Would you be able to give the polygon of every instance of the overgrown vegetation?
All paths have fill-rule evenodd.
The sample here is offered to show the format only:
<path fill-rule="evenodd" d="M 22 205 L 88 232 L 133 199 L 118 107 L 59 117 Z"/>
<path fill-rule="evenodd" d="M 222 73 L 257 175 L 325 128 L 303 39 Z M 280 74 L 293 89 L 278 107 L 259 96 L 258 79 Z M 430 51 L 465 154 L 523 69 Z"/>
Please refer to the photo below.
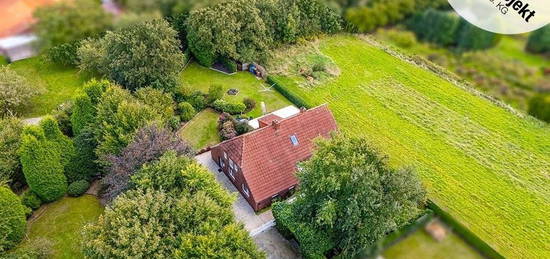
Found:
<path fill-rule="evenodd" d="M 8 66 L 0 66 L 0 118 L 8 116 L 18 115 L 23 108 L 29 104 L 32 98 L 40 94 L 44 90 L 41 88 L 33 87 L 25 78 L 19 75 Z"/>

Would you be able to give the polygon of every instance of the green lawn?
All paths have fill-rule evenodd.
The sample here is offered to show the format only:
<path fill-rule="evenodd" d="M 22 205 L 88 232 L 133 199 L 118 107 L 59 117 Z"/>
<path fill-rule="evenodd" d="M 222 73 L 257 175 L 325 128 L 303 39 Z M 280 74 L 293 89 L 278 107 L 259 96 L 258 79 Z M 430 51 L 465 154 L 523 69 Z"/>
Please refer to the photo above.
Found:
<path fill-rule="evenodd" d="M 503 35 L 498 45 L 490 49 L 483 51 L 470 52 L 462 55 L 458 55 L 449 49 L 430 44 L 419 42 L 401 50 L 412 55 L 418 55 L 431 60 L 441 66 L 456 73 L 469 81 L 480 90 L 509 104 L 519 109 L 527 110 L 529 99 L 537 92 L 537 88 L 547 88 L 550 78 L 544 76 L 541 68 L 550 67 L 550 60 L 540 55 L 532 54 L 525 51 L 525 47 L 527 39 L 525 35 L 515 36 Z M 394 28 L 392 29 L 381 29 L 376 32 L 375 37 L 386 44 L 397 47 L 397 42 L 390 33 L 403 32 L 401 29 Z"/>
<path fill-rule="evenodd" d="M 53 203 L 44 206 L 38 210 L 28 224 L 27 237 L 21 246 L 32 245 L 33 241 L 41 238 L 50 241 L 53 246 L 53 258 L 82 258 L 81 247 L 81 230 L 85 225 L 96 221 L 103 210 L 98 199 L 94 196 L 89 195 L 85 195 L 77 198 L 66 197 Z"/>
<path fill-rule="evenodd" d="M 328 83 L 314 88 L 299 87 L 299 78 L 282 78 L 290 92 L 300 96 L 311 105 L 328 103 L 342 131 L 349 134 L 367 137 L 372 144 L 383 153 L 389 155 L 392 166 L 412 166 L 416 169 L 427 189 L 429 197 L 487 243 L 507 258 L 550 258 L 550 187 L 550 127 L 534 119 L 522 118 L 484 98 L 450 83 L 433 73 L 401 60 L 353 36 L 336 36 L 320 40 L 320 50 L 335 61 L 341 71 L 341 75 Z"/>
<path fill-rule="evenodd" d="M 257 103 L 256 108 L 246 115 L 253 117 L 258 117 L 262 115 L 260 102 L 265 102 L 268 112 L 274 111 L 292 104 L 287 99 L 273 89 L 270 89 L 262 80 L 258 80 L 255 76 L 247 72 L 239 72 L 233 75 L 227 75 L 201 66 L 196 63 L 191 63 L 181 75 L 181 83 L 194 89 L 207 93 L 209 87 L 213 84 L 218 84 L 223 86 L 225 92 L 230 89 L 234 88 L 239 90 L 239 94 L 235 96 L 230 96 L 225 94 L 224 99 L 231 102 L 241 102 L 246 97 L 254 99 Z"/>
<path fill-rule="evenodd" d="M 184 126 L 184 128 L 179 132 L 180 136 L 190 144 L 194 149 L 198 150 L 206 147 L 210 145 L 216 144 L 220 142 L 220 138 L 218 134 L 217 127 L 217 121 L 220 115 L 214 111 L 210 109 L 206 109 L 200 113 Z"/>
<path fill-rule="evenodd" d="M 86 78 L 80 75 L 76 69 L 62 67 L 46 62 L 40 57 L 37 57 L 15 62 L 9 65 L 13 69 L 19 74 L 25 77 L 32 85 L 46 89 L 45 93 L 34 98 L 31 105 L 22 112 L 22 116 L 26 118 L 38 117 L 48 114 L 64 102 L 75 96 L 80 90 Z"/>
<path fill-rule="evenodd" d="M 382 253 L 383 257 L 387 259 L 415 259 L 419 258 L 442 259 L 482 259 L 483 257 L 460 238 L 460 237 L 453 233 L 448 234 L 446 238 L 440 242 L 435 240 L 423 230 L 419 230 L 414 233 L 403 240 L 392 246 Z"/>

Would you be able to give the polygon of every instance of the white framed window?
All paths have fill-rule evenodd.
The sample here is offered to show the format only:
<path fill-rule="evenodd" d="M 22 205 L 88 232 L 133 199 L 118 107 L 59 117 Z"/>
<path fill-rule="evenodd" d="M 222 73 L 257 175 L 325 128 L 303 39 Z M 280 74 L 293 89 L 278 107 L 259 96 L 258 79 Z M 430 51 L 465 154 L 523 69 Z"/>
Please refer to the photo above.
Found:
<path fill-rule="evenodd" d="M 299 143 L 296 135 L 291 135 L 290 137 L 291 143 L 294 145 L 292 146 L 297 146 Z"/>
<path fill-rule="evenodd" d="M 224 161 L 222 157 L 220 157 L 219 160 L 220 167 L 223 168 L 225 166 Z"/>
<path fill-rule="evenodd" d="M 224 151 L 223 155 L 226 160 L 227 158 L 227 153 Z"/>
<path fill-rule="evenodd" d="M 230 158 L 229 161 L 229 167 L 232 169 L 234 169 L 235 164 L 234 163 Z"/>
<path fill-rule="evenodd" d="M 229 174 L 232 179 L 235 180 L 235 177 L 233 172 L 230 168 L 229 170 Z"/>
<path fill-rule="evenodd" d="M 244 194 L 248 197 L 250 197 L 250 193 L 249 189 L 244 185 L 246 184 L 242 184 L 242 189 Z"/>

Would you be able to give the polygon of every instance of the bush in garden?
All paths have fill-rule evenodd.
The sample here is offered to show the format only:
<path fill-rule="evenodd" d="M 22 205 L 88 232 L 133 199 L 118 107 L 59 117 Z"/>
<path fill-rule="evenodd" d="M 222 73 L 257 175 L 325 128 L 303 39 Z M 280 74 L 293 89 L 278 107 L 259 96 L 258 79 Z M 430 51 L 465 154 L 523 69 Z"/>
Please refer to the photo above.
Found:
<path fill-rule="evenodd" d="M 186 101 L 190 103 L 195 109 L 197 111 L 201 111 L 205 109 L 207 104 L 207 101 L 203 93 L 199 91 L 194 91 L 187 99 L 186 97 Z"/>
<path fill-rule="evenodd" d="M 230 121 L 226 121 L 226 122 L 222 124 L 221 129 L 219 133 L 222 140 L 228 140 L 234 138 L 238 136 L 238 132 L 236 131 L 234 122 Z"/>
<path fill-rule="evenodd" d="M 247 133 L 253 130 L 251 126 L 249 125 L 247 121 L 243 121 L 235 123 L 235 129 L 238 135 L 242 135 Z"/>
<path fill-rule="evenodd" d="M 63 103 L 57 107 L 53 114 L 54 117 L 57 122 L 62 133 L 67 136 L 72 137 L 74 136 L 72 125 L 71 118 L 73 111 L 73 100 L 68 100 Z"/>
<path fill-rule="evenodd" d="M 220 112 L 225 112 L 231 114 L 239 114 L 243 113 L 246 109 L 246 107 L 244 103 L 231 103 L 227 102 L 224 100 L 216 100 L 212 105 L 212 107 L 216 110 Z"/>
<path fill-rule="evenodd" d="M 529 52 L 536 53 L 546 53 L 546 54 L 550 53 L 550 25 L 547 25 L 531 33 L 529 36 L 526 48 Z"/>
<path fill-rule="evenodd" d="M 539 94 L 532 98 L 529 102 L 529 108 L 528 110 L 529 114 L 543 121 L 550 123 L 550 94 Z"/>
<path fill-rule="evenodd" d="M 0 182 L 9 182 L 12 186 L 17 185 L 21 185 L 24 180 L 21 173 L 21 168 L 18 151 L 20 144 L 20 140 L 23 129 L 23 125 L 20 119 L 8 117 L 9 118 L 0 119 Z"/>
<path fill-rule="evenodd" d="M 117 86 L 111 85 L 105 91 L 96 107 L 97 110 L 96 121 L 99 122 L 94 125 L 94 134 L 98 143 L 96 150 L 96 154 L 102 164 L 106 164 L 105 158 L 110 155 L 118 155 L 121 151 L 133 138 L 137 130 L 153 123 L 157 123 L 164 124 L 162 116 L 154 109 L 138 100 L 128 91 Z"/>
<path fill-rule="evenodd" d="M 71 116 L 71 120 L 72 130 L 74 135 L 78 136 L 84 128 L 93 123 L 95 119 L 96 113 L 96 109 L 89 96 L 87 95 L 83 95 L 76 97 L 74 101 L 73 112 Z"/>
<path fill-rule="evenodd" d="M 233 73 L 237 72 L 237 66 L 236 62 L 228 58 L 221 58 L 220 61 L 227 70 L 228 68 L 229 73 Z"/>
<path fill-rule="evenodd" d="M 43 130 L 47 141 L 48 141 L 50 146 L 54 149 L 53 151 L 61 155 L 61 162 L 64 168 L 65 176 L 76 174 L 73 170 L 77 169 L 71 164 L 75 156 L 75 149 L 73 141 L 68 137 L 64 135 L 60 130 L 57 122 L 54 118 L 50 116 L 45 116 L 40 122 L 40 126 Z"/>
<path fill-rule="evenodd" d="M 84 180 L 80 180 L 70 184 L 68 187 L 68 191 L 67 192 L 69 196 L 74 197 L 78 197 L 82 195 L 89 189 L 90 185 L 90 184 L 88 181 Z"/>
<path fill-rule="evenodd" d="M 0 117 L 3 117 L 11 115 L 16 115 L 20 109 L 29 104 L 30 100 L 34 97 L 43 92 L 43 89 L 30 85 L 28 81 L 23 77 L 19 75 L 8 66 L 0 66 Z"/>
<path fill-rule="evenodd" d="M 43 238 L 36 238 L 31 240 L 24 246 L 19 247 L 2 256 L 3 259 L 34 259 L 51 258 L 53 254 L 52 243 L 49 239 Z"/>
<path fill-rule="evenodd" d="M 98 104 L 100 102 L 104 92 L 106 91 L 108 87 L 112 85 L 108 80 L 103 80 L 99 81 L 95 79 L 93 79 L 89 81 L 84 85 L 84 91 L 91 101 L 94 106 Z"/>
<path fill-rule="evenodd" d="M 214 84 L 210 86 L 208 90 L 207 99 L 208 104 L 212 104 L 215 101 L 223 98 L 224 92 L 222 85 Z"/>
<path fill-rule="evenodd" d="M 184 54 L 179 49 L 180 43 L 177 38 L 177 34 L 164 19 L 138 22 L 114 31 L 110 31 L 101 39 L 93 41 L 84 41 L 78 52 L 81 61 L 80 68 L 85 71 L 102 74 L 128 89 L 133 90 L 148 86 L 167 91 L 172 91 L 177 85 L 179 72 L 183 69 Z"/>
<path fill-rule="evenodd" d="M 62 158 L 57 145 L 47 139 L 43 129 L 35 126 L 25 128 L 21 141 L 19 153 L 23 171 L 26 180 L 30 188 L 45 202 L 51 202 L 60 198 L 66 193 L 67 187 L 67 181 L 64 173 L 64 166 L 62 162 Z"/>
<path fill-rule="evenodd" d="M 79 62 L 77 51 L 80 46 L 80 41 L 72 41 L 74 42 L 63 43 L 59 45 L 51 47 L 46 53 L 46 56 L 48 60 L 54 63 L 59 64 L 66 66 L 78 66 Z"/>
<path fill-rule="evenodd" d="M 104 202 L 109 202 L 113 200 L 124 191 L 129 188 L 129 180 L 132 174 L 139 170 L 143 164 L 156 160 L 160 157 L 167 151 L 173 150 L 179 155 L 191 157 L 195 154 L 191 147 L 176 134 L 170 131 L 154 125 L 141 128 L 136 134 L 132 142 L 127 147 L 123 149 L 120 155 L 110 155 L 107 159 L 110 165 L 103 180 L 105 187 L 102 197 Z"/>
<path fill-rule="evenodd" d="M 0 254 L 14 247 L 23 239 L 26 228 L 26 213 L 28 210 L 23 205 L 19 197 L 15 194 L 6 186 L 0 186 L 0 234 Z"/>
<path fill-rule="evenodd" d="M 197 113 L 196 111 L 190 103 L 186 102 L 183 102 L 178 105 L 178 108 L 180 115 L 181 120 L 185 122 L 190 121 Z"/>
<path fill-rule="evenodd" d="M 244 98 L 243 103 L 244 104 L 246 108 L 245 111 L 249 111 L 253 110 L 256 106 L 256 101 L 254 99 L 248 98 Z"/>
<path fill-rule="evenodd" d="M 34 210 L 38 209 L 41 206 L 42 202 L 36 193 L 35 193 L 31 190 L 24 192 L 22 196 L 21 195 L 21 200 L 22 204 L 31 209 Z"/>
<path fill-rule="evenodd" d="M 135 93 L 136 98 L 145 104 L 151 107 L 163 116 L 167 121 L 175 115 L 175 104 L 171 94 L 163 92 L 162 90 L 156 89 L 149 87 L 138 89 Z"/>

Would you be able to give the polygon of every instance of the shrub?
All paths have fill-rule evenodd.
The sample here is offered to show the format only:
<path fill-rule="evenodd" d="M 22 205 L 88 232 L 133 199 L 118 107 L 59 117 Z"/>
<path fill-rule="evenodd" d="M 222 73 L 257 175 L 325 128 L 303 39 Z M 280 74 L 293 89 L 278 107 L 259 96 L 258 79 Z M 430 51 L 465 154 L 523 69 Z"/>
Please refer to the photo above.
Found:
<path fill-rule="evenodd" d="M 244 111 L 252 111 L 256 106 L 256 101 L 254 99 L 248 98 L 244 98 L 243 101 L 244 106 L 245 104 L 246 110 Z"/>
<path fill-rule="evenodd" d="M 207 100 L 208 104 L 212 104 L 215 101 L 223 98 L 224 93 L 222 85 L 214 84 L 209 87 L 209 88 L 207 96 Z"/>
<path fill-rule="evenodd" d="M 409 48 L 413 46 L 417 43 L 416 37 L 414 33 L 407 31 L 392 30 L 388 30 L 387 35 L 391 41 L 395 43 L 398 46 L 404 48 Z"/>
<path fill-rule="evenodd" d="M 133 138 L 137 130 L 153 123 L 157 123 L 164 124 L 163 119 L 159 113 L 151 107 L 137 100 L 129 91 L 116 86 L 109 86 L 103 95 L 97 106 L 96 124 L 94 126 L 94 133 L 98 142 L 98 146 L 95 152 L 103 166 L 106 162 L 106 157 L 110 155 L 118 155 L 121 151 Z"/>
<path fill-rule="evenodd" d="M 447 46 L 456 45 L 459 36 L 457 35 L 461 20 L 455 13 L 444 11 L 440 11 L 432 9 L 428 9 L 427 11 L 416 14 L 407 24 L 410 29 L 415 32 L 419 39 L 437 44 L 443 46 Z"/>
<path fill-rule="evenodd" d="M 273 85 L 274 88 L 291 102 L 296 106 L 300 108 L 304 107 L 305 108 L 311 108 L 301 97 L 294 94 L 287 90 L 285 86 L 284 85 L 284 78 L 274 77 L 269 75 L 267 80 L 270 85 Z"/>
<path fill-rule="evenodd" d="M 80 180 L 70 184 L 68 187 L 68 191 L 67 192 L 69 196 L 73 197 L 77 197 L 82 195 L 89 189 L 90 185 L 90 184 L 88 181 L 84 180 Z"/>
<path fill-rule="evenodd" d="M 529 103 L 529 108 L 528 110 L 529 114 L 537 118 L 546 122 L 550 123 L 550 94 L 539 94 L 532 98 Z"/>
<path fill-rule="evenodd" d="M 64 168 L 58 146 L 47 139 L 43 129 L 39 127 L 32 126 L 26 128 L 22 137 L 20 151 L 20 157 L 23 171 L 26 180 L 31 189 L 45 202 L 51 202 L 60 198 L 66 193 L 67 187 L 67 183 L 65 175 L 63 174 Z"/>
<path fill-rule="evenodd" d="M 191 104 L 187 102 L 183 102 L 178 105 L 178 108 L 180 115 L 181 120 L 185 122 L 190 121 L 197 113 Z"/>
<path fill-rule="evenodd" d="M 175 104 L 172 97 L 171 93 L 166 93 L 161 90 L 148 87 L 138 89 L 135 93 L 136 98 L 145 104 L 151 107 L 155 110 L 162 115 L 165 120 L 168 120 L 174 116 Z"/>
<path fill-rule="evenodd" d="M 107 175 L 104 177 L 103 182 L 105 189 L 102 195 L 102 199 L 107 202 L 111 201 L 124 191 L 129 188 L 129 179 L 136 171 L 140 169 L 143 164 L 157 160 L 160 157 L 167 151 L 173 150 L 179 155 L 183 155 L 191 157 L 195 154 L 188 144 L 181 139 L 178 135 L 168 130 L 152 125 L 143 128 L 139 130 L 131 143 L 127 147 L 123 149 L 120 155 L 111 155 L 107 158 L 110 165 L 107 171 Z"/>
<path fill-rule="evenodd" d="M 458 30 L 457 35 L 457 45 L 458 49 L 463 51 L 478 50 L 488 49 L 493 47 L 497 45 L 501 37 L 497 34 L 486 31 L 479 28 L 469 23 L 465 20 L 461 18 L 461 23 Z"/>
<path fill-rule="evenodd" d="M 237 131 L 236 131 L 234 122 L 230 121 L 226 121 L 226 122 L 222 124 L 221 129 L 219 133 L 222 140 L 228 140 L 237 137 L 238 135 Z"/>
<path fill-rule="evenodd" d="M 214 109 L 220 112 L 225 112 L 231 114 L 238 114 L 243 113 L 246 109 L 246 108 L 245 104 L 241 103 L 230 103 L 223 100 L 216 100 L 212 105 Z"/>
<path fill-rule="evenodd" d="M 546 53 L 546 54 L 550 53 L 550 25 L 547 25 L 531 33 L 529 36 L 526 48 L 529 52 L 536 53 Z"/>
<path fill-rule="evenodd" d="M 60 154 L 61 160 L 64 170 L 66 176 L 74 174 L 74 167 L 71 163 L 76 155 L 73 141 L 68 137 L 64 135 L 60 130 L 57 122 L 54 118 L 50 116 L 45 116 L 40 122 L 40 127 L 43 129 L 46 139 L 49 143 L 50 147 L 54 148 L 53 152 Z"/>
<path fill-rule="evenodd" d="M 68 100 L 63 103 L 57 107 L 55 111 L 53 113 L 54 118 L 58 123 L 58 125 L 60 129 L 63 134 L 70 137 L 74 136 L 71 119 L 73 111 L 73 100 Z"/>
<path fill-rule="evenodd" d="M 97 146 L 97 142 L 96 142 L 94 137 L 92 128 L 90 126 L 86 126 L 74 139 L 75 155 L 71 163 L 72 168 L 69 170 L 70 174 L 66 172 L 66 176 L 69 183 L 71 183 L 80 180 L 89 180 L 95 175 L 99 173 L 99 168 L 96 162 L 97 158 L 94 151 Z"/>
<path fill-rule="evenodd" d="M 34 210 L 38 209 L 41 206 L 42 202 L 36 193 L 35 193 L 31 190 L 24 192 L 21 197 L 22 204 L 31 209 Z"/>
<path fill-rule="evenodd" d="M 17 183 L 24 182 L 24 180 L 21 174 L 21 168 L 18 151 L 20 144 L 21 135 L 23 131 L 23 125 L 19 119 L 13 118 L 6 118 L 4 119 L 0 119 L 0 182 L 8 182 L 13 185 Z"/>
<path fill-rule="evenodd" d="M 78 136 L 84 128 L 93 123 L 95 119 L 96 113 L 96 109 L 89 96 L 87 95 L 83 95 L 76 97 L 74 101 L 73 112 L 71 116 L 71 120 L 72 130 L 74 135 Z"/>
<path fill-rule="evenodd" d="M 199 91 L 195 91 L 190 97 L 186 99 L 194 108 L 197 111 L 201 111 L 205 109 L 207 104 L 206 98 L 205 98 L 203 93 Z"/>
<path fill-rule="evenodd" d="M 246 122 L 248 121 L 241 121 L 236 123 L 235 124 L 235 129 L 238 135 L 242 135 L 247 133 L 251 131 L 252 131 L 252 127 Z"/>
<path fill-rule="evenodd" d="M 66 66 L 78 66 L 79 62 L 77 51 L 80 46 L 80 41 L 75 41 L 71 42 L 63 43 L 57 46 L 53 46 L 46 52 L 46 56 L 48 60 L 54 63 Z"/>
<path fill-rule="evenodd" d="M 31 99 L 41 93 L 43 89 L 32 86 L 29 83 L 25 78 L 19 75 L 8 66 L 0 65 L 0 117 L 17 114 L 20 109 L 29 104 Z"/>
<path fill-rule="evenodd" d="M 12 248 L 20 242 L 24 236 L 26 228 L 26 213 L 28 210 L 22 205 L 20 198 L 8 188 L 4 186 L 0 186 L 0 233 L 3 233 L 0 236 L 0 254 Z"/>

